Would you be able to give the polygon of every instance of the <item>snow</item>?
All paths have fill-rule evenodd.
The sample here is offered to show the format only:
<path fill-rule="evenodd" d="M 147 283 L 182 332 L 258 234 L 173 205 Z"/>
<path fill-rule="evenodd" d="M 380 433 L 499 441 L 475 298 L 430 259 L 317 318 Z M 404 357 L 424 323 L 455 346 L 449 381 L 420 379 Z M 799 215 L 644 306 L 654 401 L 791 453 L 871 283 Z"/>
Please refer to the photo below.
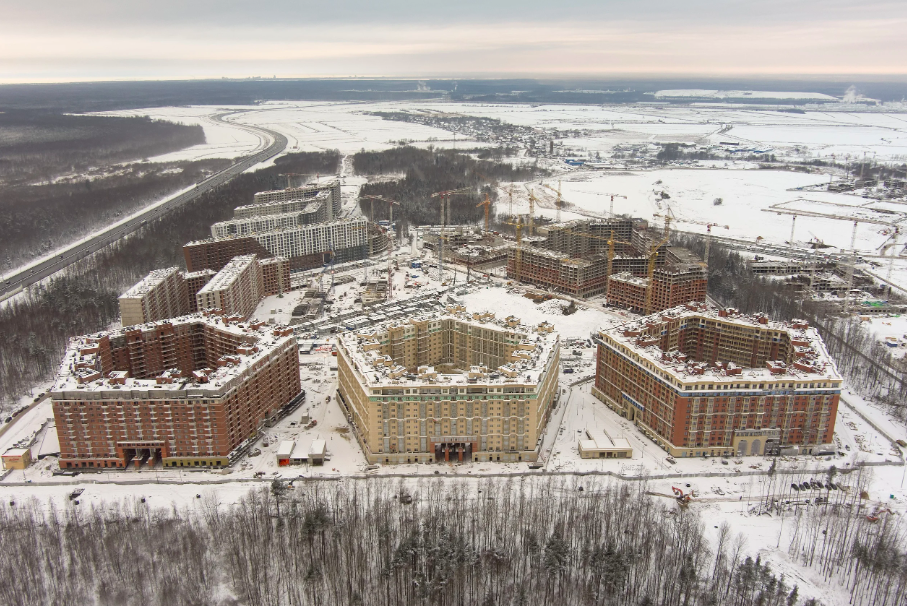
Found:
<path fill-rule="evenodd" d="M 832 96 L 820 93 L 804 92 L 761 91 L 739 90 L 690 89 L 689 89 L 676 89 L 672 90 L 661 90 L 654 93 L 655 98 L 705 98 L 727 100 L 735 100 L 751 98 L 769 99 L 810 100 L 835 102 L 839 100 Z"/>

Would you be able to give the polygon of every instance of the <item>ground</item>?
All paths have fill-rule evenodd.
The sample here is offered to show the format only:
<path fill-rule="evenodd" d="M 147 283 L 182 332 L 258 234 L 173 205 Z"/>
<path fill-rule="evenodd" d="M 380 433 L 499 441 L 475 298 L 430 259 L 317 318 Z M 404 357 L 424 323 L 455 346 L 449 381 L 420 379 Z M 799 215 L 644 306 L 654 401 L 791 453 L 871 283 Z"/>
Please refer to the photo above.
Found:
<path fill-rule="evenodd" d="M 778 473 L 821 477 L 831 465 L 845 472 L 859 462 L 873 465 L 868 504 L 884 502 L 901 516 L 907 509 L 904 456 L 891 442 L 907 438 L 907 430 L 873 404 L 845 392 L 836 422 L 837 455 L 826 458 L 803 457 L 679 460 L 672 464 L 660 448 L 589 394 L 595 355 L 588 336 L 600 326 L 629 319 L 630 314 L 604 309 L 599 301 L 582 302 L 575 314 L 563 316 L 564 300 L 535 304 L 523 296 L 523 288 L 507 288 L 499 270 L 488 280 L 466 286 L 464 270 L 450 267 L 442 278 L 417 235 L 394 253 L 398 269 L 392 269 L 393 298 L 399 300 L 428 293 L 452 297 L 475 311 L 493 310 L 500 318 L 513 314 L 528 323 L 552 322 L 563 339 L 562 356 L 561 397 L 542 442 L 542 470 L 530 470 L 527 464 L 479 464 L 368 466 L 334 397 L 337 383 L 328 341 L 321 339 L 313 353 L 300 356 L 300 374 L 307 397 L 304 406 L 265 432 L 249 456 L 227 471 L 211 471 L 162 468 L 82 474 L 76 477 L 53 476 L 56 457 L 44 458 L 25 471 L 8 472 L 0 481 L 0 497 L 12 501 L 34 498 L 64 507 L 73 488 L 85 488 L 80 502 L 100 506 L 108 500 L 144 498 L 157 507 L 193 506 L 210 493 L 226 504 L 235 503 L 251 489 L 276 478 L 355 482 L 367 476 L 391 476 L 414 487 L 454 487 L 501 475 L 531 483 L 562 476 L 581 482 L 631 482 L 664 499 L 672 499 L 672 486 L 697 493 L 689 507 L 702 515 L 713 543 L 722 521 L 747 537 L 746 554 L 760 556 L 801 586 L 801 596 L 820 598 L 824 604 L 847 604 L 847 594 L 789 558 L 784 546 L 790 530 L 783 521 L 755 510 L 769 466 L 776 461 Z M 707 144 L 734 143 L 788 160 L 834 159 L 853 162 L 869 154 L 884 162 L 901 162 L 907 150 L 907 120 L 895 111 L 854 113 L 815 111 L 798 114 L 726 106 L 535 106 L 424 102 L 362 103 L 281 102 L 249 107 L 194 107 L 129 110 L 116 115 L 145 115 L 204 126 L 207 143 L 150 160 L 233 158 L 259 149 L 267 143 L 242 125 L 258 125 L 284 133 L 290 140 L 286 152 L 337 149 L 345 156 L 341 173 L 344 217 L 358 214 L 358 192 L 365 179 L 352 174 L 350 155 L 360 150 L 386 150 L 404 140 L 423 147 L 472 148 L 501 143 L 455 137 L 440 128 L 379 119 L 371 111 L 435 110 L 488 117 L 535 129 L 575 157 L 603 156 L 609 170 L 568 167 L 557 158 L 540 161 L 554 174 L 544 182 L 563 189 L 563 219 L 608 215 L 614 193 L 614 211 L 658 222 L 654 214 L 674 213 L 676 229 L 704 233 L 703 221 L 717 222 L 716 235 L 784 246 L 790 241 L 791 217 L 765 211 L 773 205 L 867 217 L 904 216 L 904 200 L 880 202 L 859 195 L 828 193 L 821 188 L 841 175 L 759 169 L 755 162 L 706 160 L 654 170 L 621 167 L 618 151 L 670 142 Z M 297 290 L 264 299 L 255 317 L 287 323 L 302 294 L 298 287 L 331 289 L 332 279 L 351 274 L 356 280 L 333 287 L 326 315 L 361 308 L 355 301 L 361 278 L 386 278 L 387 260 L 379 259 L 353 267 L 327 268 L 296 277 Z M 46 400 L 21 414 L 0 437 L 0 452 L 18 444 L 31 444 L 34 456 L 54 450 L 50 404 Z M 805 249 L 806 242 L 819 237 L 836 252 L 849 250 L 852 222 L 803 217 L 797 221 L 792 246 Z M 631 460 L 580 460 L 576 443 L 584 430 L 595 428 L 628 440 L 635 450 Z M 328 461 L 321 467 L 278 467 L 275 455 L 279 442 L 290 439 L 306 445 L 317 438 L 327 441 Z M 860 225 L 856 236 L 856 252 L 867 260 L 861 267 L 887 278 L 889 258 L 880 258 L 879 249 L 889 237 L 880 226 Z M 527 187 L 539 197 L 536 213 L 553 218 L 557 214 L 553 194 L 537 181 L 517 185 L 513 212 L 528 213 Z M 871 318 L 866 326 L 881 340 L 889 340 L 906 350 L 907 319 L 896 316 Z M 907 260 L 898 258 L 892 266 L 892 282 L 907 293 Z M 501 189 L 495 214 L 509 212 L 507 193 Z M 48 386 L 38 386 L 19 406 L 28 406 Z M 423 270 L 408 269 L 412 257 L 426 262 Z M 306 414 L 318 423 L 307 430 L 301 420 Z M 233 112 L 227 124 L 212 117 Z M 535 161 L 521 156 L 513 162 Z"/>

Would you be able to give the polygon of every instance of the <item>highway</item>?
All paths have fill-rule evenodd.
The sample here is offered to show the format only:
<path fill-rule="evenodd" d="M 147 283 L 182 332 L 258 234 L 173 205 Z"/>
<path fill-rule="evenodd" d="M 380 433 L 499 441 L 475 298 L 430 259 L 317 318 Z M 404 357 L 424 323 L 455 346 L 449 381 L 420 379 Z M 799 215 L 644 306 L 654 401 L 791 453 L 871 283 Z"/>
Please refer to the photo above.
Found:
<path fill-rule="evenodd" d="M 284 151 L 287 145 L 286 137 L 277 132 L 262 128 L 228 122 L 231 126 L 238 127 L 256 134 L 272 142 L 266 148 L 251 155 L 242 157 L 232 165 L 197 184 L 194 188 L 148 208 L 97 233 L 91 238 L 76 243 L 65 249 L 59 250 L 51 257 L 39 263 L 4 276 L 0 289 L 0 301 L 7 299 L 31 285 L 60 271 L 129 234 L 134 232 L 172 210 L 223 184 L 253 166 L 267 160 Z M 228 114 L 220 114 L 212 117 L 217 121 L 228 123 L 224 119 Z"/>

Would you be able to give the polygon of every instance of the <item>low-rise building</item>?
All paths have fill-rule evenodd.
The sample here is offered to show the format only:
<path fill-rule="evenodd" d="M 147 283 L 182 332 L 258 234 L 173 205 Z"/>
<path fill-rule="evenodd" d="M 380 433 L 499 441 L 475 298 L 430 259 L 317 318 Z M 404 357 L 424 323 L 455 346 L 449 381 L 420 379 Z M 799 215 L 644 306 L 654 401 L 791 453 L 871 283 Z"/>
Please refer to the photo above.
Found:
<path fill-rule="evenodd" d="M 0 458 L 2 460 L 3 468 L 9 470 L 16 469 L 23 470 L 30 466 L 32 461 L 30 448 L 9 448 Z"/>

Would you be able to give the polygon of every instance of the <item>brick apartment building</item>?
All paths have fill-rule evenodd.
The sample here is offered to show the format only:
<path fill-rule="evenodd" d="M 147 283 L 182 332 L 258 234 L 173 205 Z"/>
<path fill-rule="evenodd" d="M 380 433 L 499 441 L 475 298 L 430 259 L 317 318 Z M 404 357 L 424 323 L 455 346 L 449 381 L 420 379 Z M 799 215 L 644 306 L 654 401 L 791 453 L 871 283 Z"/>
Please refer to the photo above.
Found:
<path fill-rule="evenodd" d="M 164 466 L 223 466 L 230 463 L 230 453 L 256 432 L 262 421 L 302 396 L 298 366 L 298 352 L 292 329 L 256 323 L 242 324 L 236 319 L 196 314 L 176 319 L 72 339 L 50 393 L 61 450 L 60 468 L 119 468 L 162 462 Z"/>
<path fill-rule="evenodd" d="M 652 293 L 651 308 L 652 313 L 675 307 L 688 302 L 705 302 L 707 291 L 707 278 L 706 269 L 698 264 L 683 264 L 657 268 L 653 273 L 654 288 Z M 629 272 L 623 272 L 610 277 L 608 282 L 607 293 L 607 304 L 628 309 L 636 313 L 645 313 L 649 280 L 645 277 L 638 277 Z"/>
<path fill-rule="evenodd" d="M 600 331 L 594 395 L 620 414 L 635 422 L 646 434 L 674 456 L 720 456 L 765 454 L 786 446 L 797 446 L 807 453 L 832 441 L 842 380 L 817 331 L 801 320 L 790 323 L 769 322 L 764 316 L 745 316 L 731 310 L 717 312 L 701 304 L 689 304 Z"/>

